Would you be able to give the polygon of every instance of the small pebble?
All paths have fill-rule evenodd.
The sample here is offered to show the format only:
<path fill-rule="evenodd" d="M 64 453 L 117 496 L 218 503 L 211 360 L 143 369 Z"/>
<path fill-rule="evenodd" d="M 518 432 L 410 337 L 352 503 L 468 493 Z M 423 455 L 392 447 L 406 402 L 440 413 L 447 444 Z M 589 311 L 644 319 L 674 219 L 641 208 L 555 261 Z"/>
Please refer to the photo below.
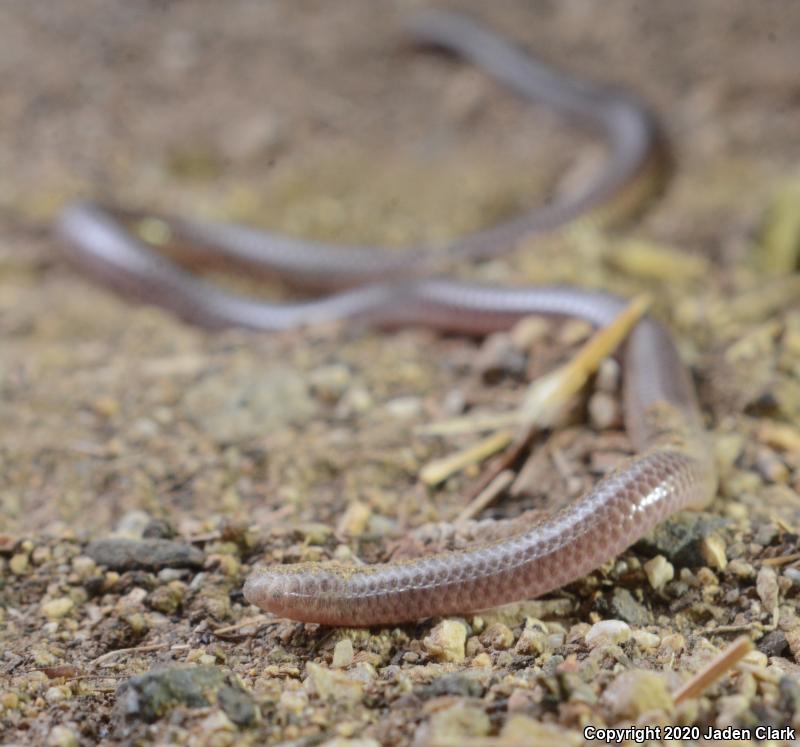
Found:
<path fill-rule="evenodd" d="M 549 328 L 549 323 L 543 317 L 537 316 L 531 316 L 529 317 L 524 317 L 513 326 L 509 333 L 512 343 L 516 349 L 522 352 L 528 352 L 536 343 L 541 341 L 546 335 Z"/>
<path fill-rule="evenodd" d="M 132 422 L 129 429 L 129 441 L 144 442 L 155 438 L 159 433 L 159 426 L 154 420 L 144 417 L 139 417 Z"/>
<path fill-rule="evenodd" d="M 167 615 L 173 615 L 180 609 L 187 591 L 185 584 L 179 581 L 173 581 L 166 585 L 156 588 L 147 596 L 146 603 L 152 609 Z"/>
<path fill-rule="evenodd" d="M 282 711 L 298 716 L 307 708 L 309 699 L 308 694 L 304 691 L 297 691 L 285 690 L 280 693 L 279 704 Z"/>
<path fill-rule="evenodd" d="M 14 575 L 23 575 L 28 570 L 29 564 L 29 557 L 27 553 L 19 553 L 14 555 L 13 555 L 9 561 L 9 568 Z"/>
<path fill-rule="evenodd" d="M 663 654 L 671 656 L 679 654 L 686 648 L 686 642 L 685 637 L 678 633 L 670 633 L 663 636 L 659 648 L 659 654 Z"/>
<path fill-rule="evenodd" d="M 490 335 L 485 339 L 474 360 L 474 366 L 486 383 L 496 383 L 502 376 L 507 375 L 521 377 L 525 372 L 527 364 L 526 356 L 515 347 L 509 335 L 505 333 L 499 332 Z"/>
<path fill-rule="evenodd" d="M 794 586 L 800 586 L 800 568 L 789 567 L 783 571 L 783 575 L 789 579 Z"/>
<path fill-rule="evenodd" d="M 766 612 L 770 614 L 774 614 L 778 607 L 779 591 L 776 572 L 771 566 L 762 566 L 757 575 L 756 582 L 756 589 L 759 597 Z"/>
<path fill-rule="evenodd" d="M 79 744 L 78 737 L 74 731 L 67 727 L 62 725 L 57 725 L 52 728 L 49 733 L 47 739 L 47 747 L 78 747 Z"/>
<path fill-rule="evenodd" d="M 788 467 L 784 463 L 776 454 L 769 449 L 765 448 L 760 448 L 756 458 L 756 468 L 766 482 L 783 484 L 788 482 L 790 474 Z"/>
<path fill-rule="evenodd" d="M 701 587 L 715 587 L 719 585 L 719 581 L 716 575 L 710 568 L 702 567 L 696 572 L 696 578 Z"/>
<path fill-rule="evenodd" d="M 621 374 L 621 369 L 618 361 L 614 358 L 606 358 L 601 363 L 596 374 L 595 383 L 597 390 L 610 393 L 614 393 L 619 389 L 619 385 Z"/>
<path fill-rule="evenodd" d="M 484 737 L 489 733 L 491 726 L 489 718 L 482 708 L 460 701 L 450 707 L 433 714 L 428 725 L 431 737 L 430 741 L 434 743 L 441 739 L 452 739 L 456 737 Z"/>
<path fill-rule="evenodd" d="M 613 645 L 623 643 L 631 638 L 631 630 L 628 624 L 620 620 L 603 620 L 593 625 L 585 635 L 585 642 L 591 648 Z"/>
<path fill-rule="evenodd" d="M 588 404 L 588 411 L 590 423 L 592 427 L 598 430 L 603 430 L 619 426 L 622 422 L 621 411 L 618 402 L 614 396 L 606 392 L 601 391 L 597 391 L 591 395 Z"/>
<path fill-rule="evenodd" d="M 45 700 L 50 704 L 56 704 L 65 701 L 70 693 L 69 688 L 65 686 L 54 686 L 47 689 L 45 693 Z"/>
<path fill-rule="evenodd" d="M 754 567 L 749 563 L 739 558 L 731 560 L 727 568 L 728 572 L 741 579 L 747 579 L 755 577 L 756 573 Z"/>
<path fill-rule="evenodd" d="M 536 628 L 530 628 L 526 627 L 522 632 L 515 647 L 516 653 L 523 655 L 538 655 L 543 653 L 548 650 L 550 643 L 549 636 L 544 632 Z"/>
<path fill-rule="evenodd" d="M 308 376 L 308 380 L 314 394 L 320 399 L 329 403 L 336 403 L 351 384 L 352 376 L 350 369 L 345 364 L 330 364 L 311 371 Z"/>
<path fill-rule="evenodd" d="M 639 627 L 642 627 L 652 623 L 652 614 L 645 606 L 638 602 L 631 592 L 627 589 L 623 587 L 616 587 L 612 592 L 610 600 L 608 602 L 608 612 L 614 616 L 614 618 Z"/>
<path fill-rule="evenodd" d="M 713 533 L 701 539 L 700 544 L 700 552 L 703 558 L 709 567 L 718 570 L 724 570 L 727 566 L 728 562 L 726 554 L 726 543 L 718 534 Z"/>
<path fill-rule="evenodd" d="M 342 515 L 337 525 L 337 532 L 349 537 L 357 537 L 363 535 L 368 525 L 372 513 L 369 505 L 359 501 L 351 501 Z"/>
<path fill-rule="evenodd" d="M 420 689 L 420 694 L 425 698 L 444 696 L 456 696 L 464 698 L 480 698 L 485 691 L 478 678 L 461 673 L 452 673 L 435 678 L 427 685 Z"/>
<path fill-rule="evenodd" d="M 72 599 L 68 597 L 61 597 L 42 603 L 41 608 L 42 613 L 50 620 L 55 620 L 63 618 L 71 612 L 74 606 Z"/>
<path fill-rule="evenodd" d="M 335 413 L 338 418 L 348 418 L 369 411 L 374 405 L 374 400 L 372 395 L 368 389 L 362 385 L 355 384 L 347 389 L 336 406 Z"/>
<path fill-rule="evenodd" d="M 632 631 L 632 638 L 641 650 L 652 650 L 657 648 L 661 642 L 661 638 L 657 635 L 645 630 L 637 629 Z"/>
<path fill-rule="evenodd" d="M 71 562 L 72 568 L 79 578 L 84 580 L 96 575 L 97 567 L 93 559 L 84 555 L 80 555 L 73 558 Z"/>
<path fill-rule="evenodd" d="M 467 640 L 465 648 L 465 653 L 467 657 L 472 658 L 480 654 L 485 652 L 485 647 L 477 636 L 470 636 Z"/>
<path fill-rule="evenodd" d="M 652 588 L 658 590 L 674 578 L 675 573 L 673 565 L 662 555 L 657 555 L 646 562 L 643 567 Z"/>
<path fill-rule="evenodd" d="M 415 396 L 408 396 L 404 397 L 400 397 L 390 400 L 385 403 L 385 408 L 388 414 L 397 419 L 402 420 L 408 420 L 416 418 L 421 415 L 423 408 L 422 398 Z"/>
<path fill-rule="evenodd" d="M 462 414 L 466 410 L 467 402 L 464 392 L 460 389 L 452 389 L 446 394 L 442 403 L 442 408 L 445 414 L 450 416 L 454 416 Z"/>
<path fill-rule="evenodd" d="M 497 650 L 505 650 L 510 648 L 514 641 L 514 635 L 511 629 L 501 622 L 496 622 L 491 624 L 481 633 L 480 638 L 481 643 L 490 648 Z"/>
<path fill-rule="evenodd" d="M 730 471 L 741 455 L 743 451 L 745 443 L 744 437 L 739 433 L 718 434 L 714 439 L 713 446 L 716 463 L 721 473 L 726 473 Z"/>
<path fill-rule="evenodd" d="M 466 626 L 460 621 L 448 619 L 438 624 L 423 641 L 423 645 L 426 651 L 435 658 L 441 661 L 457 663 L 465 659 L 465 647 L 467 636 Z"/>
<path fill-rule="evenodd" d="M 0 704 L 4 709 L 11 710 L 18 708 L 19 704 L 19 697 L 16 693 L 10 692 L 0 693 Z"/>
<path fill-rule="evenodd" d="M 779 630 L 773 630 L 768 633 L 759 640 L 757 644 L 759 650 L 769 657 L 778 656 L 785 656 L 789 651 L 788 641 L 783 631 Z"/>
<path fill-rule="evenodd" d="M 212 557 L 218 570 L 222 572 L 226 576 L 231 577 L 235 577 L 239 575 L 241 566 L 240 562 L 234 555 L 228 554 L 221 554 Z"/>
<path fill-rule="evenodd" d="M 175 537 L 176 533 L 172 526 L 165 519 L 151 518 L 142 531 L 142 538 L 171 539 Z"/>
<path fill-rule="evenodd" d="M 671 712 L 673 705 L 673 699 L 667 687 L 666 681 L 659 673 L 645 670 L 635 669 L 621 673 L 603 693 L 603 701 L 617 718 L 636 719 L 648 712 L 655 711 Z"/>
<path fill-rule="evenodd" d="M 353 704 L 361 700 L 364 692 L 364 683 L 359 680 L 350 677 L 341 671 L 329 669 L 309 661 L 306 665 L 306 671 L 308 675 L 308 680 L 311 684 L 316 695 L 322 699 Z"/>
<path fill-rule="evenodd" d="M 769 664 L 767 655 L 763 652 L 757 649 L 750 651 L 743 657 L 741 661 L 752 666 L 765 668 Z"/>
<path fill-rule="evenodd" d="M 800 621 L 795 617 L 793 626 L 784 631 L 784 636 L 795 661 L 800 661 Z"/>
<path fill-rule="evenodd" d="M 123 537 L 131 539 L 140 539 L 149 523 L 151 522 L 153 517 L 148 513 L 142 510 L 132 510 L 125 513 L 116 524 L 114 531 L 114 537 Z"/>
<path fill-rule="evenodd" d="M 34 565 L 40 566 L 52 559 L 52 552 L 50 548 L 46 546 L 37 546 L 31 550 L 31 560 Z"/>
<path fill-rule="evenodd" d="M 236 726 L 226 714 L 223 710 L 215 710 L 199 722 L 200 730 L 203 736 L 203 743 L 210 745 L 219 746 L 236 744 L 234 736 L 237 730 Z"/>
<path fill-rule="evenodd" d="M 333 528 L 326 524 L 314 522 L 308 522 L 297 526 L 296 530 L 306 544 L 313 546 L 318 546 L 323 545 L 331 539 L 334 533 Z"/>
<path fill-rule="evenodd" d="M 332 666 L 335 668 L 346 668 L 353 662 L 354 652 L 352 641 L 348 638 L 344 638 L 335 644 L 332 660 Z"/>
<path fill-rule="evenodd" d="M 37 646 L 30 652 L 36 665 L 39 667 L 51 667 L 58 664 L 59 660 L 51 650 L 43 646 Z"/>
<path fill-rule="evenodd" d="M 755 542 L 765 547 L 770 545 L 779 535 L 779 529 L 774 523 L 765 523 L 760 525 L 757 527 L 753 538 Z"/>

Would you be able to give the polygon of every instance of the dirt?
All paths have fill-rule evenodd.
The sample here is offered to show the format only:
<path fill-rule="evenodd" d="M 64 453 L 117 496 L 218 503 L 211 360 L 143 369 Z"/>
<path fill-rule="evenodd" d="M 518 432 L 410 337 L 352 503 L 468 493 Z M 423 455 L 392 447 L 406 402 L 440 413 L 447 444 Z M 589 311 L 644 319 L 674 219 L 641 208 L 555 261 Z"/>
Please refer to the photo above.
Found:
<path fill-rule="evenodd" d="M 0 6 L 0 369 L 0 728 L 3 744 L 417 744 L 514 745 L 531 738 L 579 744 L 587 723 L 796 728 L 800 689 L 798 526 L 800 509 L 800 312 L 798 307 L 800 98 L 796 74 L 800 8 L 795 2 L 541 2 L 455 3 L 564 69 L 631 89 L 651 103 L 669 138 L 675 166 L 667 188 L 642 216 L 610 231 L 585 222 L 528 243 L 513 256 L 462 271 L 472 278 L 511 283 L 576 283 L 629 295 L 649 290 L 695 377 L 721 468 L 720 492 L 708 514 L 679 516 L 653 537 L 568 589 L 508 610 L 370 631 L 332 630 L 264 617 L 241 598 L 241 581 L 258 561 L 388 556 L 413 528 L 456 518 L 482 469 L 476 466 L 432 489 L 418 479 L 424 465 L 470 443 L 471 437 L 421 436 L 417 429 L 470 407 L 498 411 L 518 403 L 525 381 L 568 359 L 588 332 L 573 324 L 546 324 L 535 348 L 492 361 L 484 343 L 412 329 L 386 333 L 339 325 L 272 335 L 235 331 L 212 334 L 182 324 L 158 309 L 131 306 L 90 282 L 63 260 L 50 229 L 61 205 L 77 197 L 99 198 L 144 208 L 238 221 L 298 235 L 395 247 L 442 240 L 508 216 L 583 177 L 602 153 L 592 138 L 521 102 L 467 65 L 408 45 L 401 24 L 421 2 L 131 2 L 100 0 L 58 5 L 12 0 Z M 483 520 L 551 508 L 581 493 L 631 449 L 614 413 L 619 394 L 598 380 L 564 426 L 536 440 L 524 486 L 480 515 Z M 698 697 L 680 700 L 680 687 L 740 634 L 757 648 Z"/>

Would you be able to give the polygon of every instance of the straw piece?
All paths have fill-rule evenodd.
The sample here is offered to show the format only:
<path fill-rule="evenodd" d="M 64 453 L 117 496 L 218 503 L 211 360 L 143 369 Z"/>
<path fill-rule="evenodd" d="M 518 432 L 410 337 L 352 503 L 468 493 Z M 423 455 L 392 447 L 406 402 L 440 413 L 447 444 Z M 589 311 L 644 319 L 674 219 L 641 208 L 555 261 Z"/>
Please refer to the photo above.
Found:
<path fill-rule="evenodd" d="M 741 659 L 755 648 L 750 638 L 743 636 L 738 638 L 674 693 L 674 703 L 677 705 L 684 701 L 697 697 L 728 673 Z"/>
<path fill-rule="evenodd" d="M 463 450 L 441 459 L 433 460 L 423 467 L 420 473 L 420 479 L 426 484 L 431 486 L 439 484 L 455 473 L 471 465 L 482 461 L 508 446 L 513 441 L 513 433 L 509 431 L 499 431 Z"/>

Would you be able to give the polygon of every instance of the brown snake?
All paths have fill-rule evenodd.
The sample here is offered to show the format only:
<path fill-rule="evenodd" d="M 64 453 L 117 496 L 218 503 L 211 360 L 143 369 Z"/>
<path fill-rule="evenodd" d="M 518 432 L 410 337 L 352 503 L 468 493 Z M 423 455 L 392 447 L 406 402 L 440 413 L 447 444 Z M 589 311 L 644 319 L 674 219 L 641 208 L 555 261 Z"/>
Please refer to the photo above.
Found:
<path fill-rule="evenodd" d="M 507 288 L 467 284 L 433 277 L 433 272 L 459 261 L 497 255 L 512 248 L 521 237 L 554 229 L 630 187 L 659 154 L 660 137 L 647 109 L 626 93 L 573 79 L 538 62 L 483 27 L 456 13 L 429 10 L 416 17 L 410 30 L 417 41 L 442 47 L 470 60 L 523 97 L 539 102 L 603 135 L 610 152 L 604 169 L 579 192 L 457 241 L 436 252 L 423 248 L 394 256 L 373 247 L 343 247 L 261 232 L 242 227 L 161 216 L 170 238 L 160 252 L 134 235 L 128 227 L 140 214 L 88 203 L 67 206 L 57 227 L 67 254 L 93 275 L 127 295 L 167 307 L 192 322 L 212 327 L 241 326 L 257 329 L 286 329 L 334 319 L 357 319 L 377 326 L 417 324 L 476 335 L 506 329 L 528 314 L 575 316 L 603 327 L 625 307 L 620 299 L 605 293 L 568 287 Z M 580 577 L 620 553 L 675 510 L 704 507 L 714 495 L 717 477 L 690 379 L 665 328 L 648 316 L 637 324 L 627 340 L 623 361 L 625 424 L 639 453 L 567 508 L 536 525 L 500 541 L 407 561 L 364 566 L 310 563 L 257 568 L 244 584 L 245 598 L 265 610 L 297 620 L 342 625 L 397 623 L 436 615 L 464 613 L 546 593 Z M 295 304 L 273 304 L 224 291 L 163 255 L 165 251 L 195 266 L 218 264 L 277 277 L 292 285 L 336 292 Z"/>

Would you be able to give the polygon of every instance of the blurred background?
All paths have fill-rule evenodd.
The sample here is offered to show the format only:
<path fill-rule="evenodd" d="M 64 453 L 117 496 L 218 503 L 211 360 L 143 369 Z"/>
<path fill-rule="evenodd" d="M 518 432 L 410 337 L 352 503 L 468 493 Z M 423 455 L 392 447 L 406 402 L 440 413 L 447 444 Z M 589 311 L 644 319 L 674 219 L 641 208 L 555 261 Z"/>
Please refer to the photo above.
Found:
<path fill-rule="evenodd" d="M 0 209 L 13 220 L 47 223 L 63 201 L 77 195 L 112 197 L 124 202 L 241 218 L 292 231 L 403 243 L 421 237 L 462 230 L 524 205 L 568 166 L 585 157 L 573 132 L 520 102 L 473 68 L 448 58 L 419 52 L 405 42 L 402 21 L 425 3 L 402 0 L 349 0 L 343 3 L 242 0 L 197 2 L 82 0 L 69 5 L 11 0 L 0 5 L 0 169 Z M 800 144 L 797 45 L 800 38 L 800 8 L 790 0 L 766 0 L 757 4 L 730 0 L 592 3 L 503 0 L 494 3 L 454 2 L 448 6 L 471 12 L 560 68 L 627 87 L 652 103 L 672 140 L 679 164 L 678 185 L 703 182 L 706 200 L 718 181 L 739 181 L 795 162 Z"/>
<path fill-rule="evenodd" d="M 470 65 L 408 45 L 403 20 L 426 3 L 403 0 L 288 0 L 168 1 L 94 0 L 60 3 L 8 0 L 0 5 L 0 404 L 0 498 L 7 527 L 69 527 L 91 507 L 98 526 L 105 526 L 128 505 L 216 510 L 224 493 L 232 511 L 283 498 L 291 455 L 253 462 L 249 483 L 224 444 L 273 438 L 273 455 L 309 436 L 284 426 L 312 416 L 277 416 L 275 402 L 244 406 L 233 428 L 237 388 L 229 379 L 209 380 L 208 371 L 238 371 L 240 387 L 254 386 L 280 363 L 305 372 L 332 360 L 348 360 L 385 396 L 405 395 L 440 382 L 441 370 L 423 354 L 424 333 L 353 340 L 242 334 L 204 335 L 155 310 L 134 308 L 87 282 L 55 254 L 49 228 L 62 203 L 77 197 L 110 199 L 125 205 L 242 221 L 305 236 L 400 245 L 462 233 L 532 205 L 599 163 L 599 145 L 538 108 L 523 104 Z M 778 191 L 797 178 L 800 159 L 800 4 L 792 0 L 546 1 L 502 0 L 491 4 L 467 0 L 447 5 L 473 14 L 559 68 L 628 88 L 651 103 L 671 141 L 676 169 L 668 190 L 634 228 L 636 234 L 716 263 L 679 277 L 637 276 L 604 259 L 606 248 L 571 234 L 543 239 L 521 255 L 512 271 L 504 261 L 482 268 L 480 277 L 505 282 L 577 282 L 628 292 L 654 287 L 663 313 L 686 301 L 686 313 L 672 315 L 688 360 L 695 364 L 714 334 L 692 332 L 697 309 L 686 300 L 726 295 L 734 287 Z M 231 391 L 230 398 L 209 404 L 208 391 Z"/>

